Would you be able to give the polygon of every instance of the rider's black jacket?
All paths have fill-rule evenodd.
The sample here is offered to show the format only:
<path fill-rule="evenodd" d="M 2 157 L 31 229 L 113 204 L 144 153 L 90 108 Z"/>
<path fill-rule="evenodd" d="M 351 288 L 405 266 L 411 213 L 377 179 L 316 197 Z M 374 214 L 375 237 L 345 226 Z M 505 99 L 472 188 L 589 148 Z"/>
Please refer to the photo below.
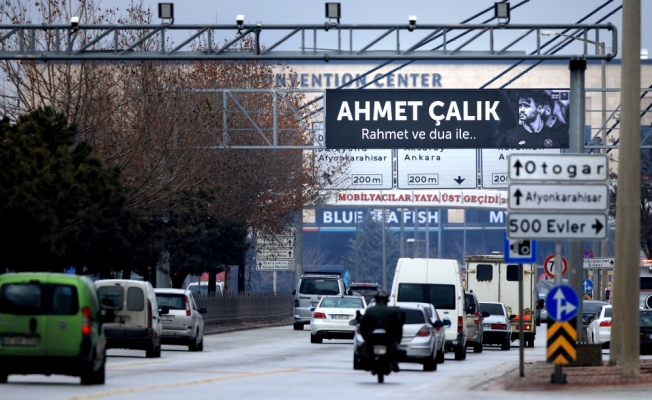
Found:
<path fill-rule="evenodd" d="M 403 321 L 396 309 L 388 307 L 386 304 L 380 303 L 367 309 L 359 322 L 362 336 L 366 339 L 368 334 L 375 329 L 385 329 L 389 335 L 393 338 L 396 343 L 400 343 L 402 338 Z"/>

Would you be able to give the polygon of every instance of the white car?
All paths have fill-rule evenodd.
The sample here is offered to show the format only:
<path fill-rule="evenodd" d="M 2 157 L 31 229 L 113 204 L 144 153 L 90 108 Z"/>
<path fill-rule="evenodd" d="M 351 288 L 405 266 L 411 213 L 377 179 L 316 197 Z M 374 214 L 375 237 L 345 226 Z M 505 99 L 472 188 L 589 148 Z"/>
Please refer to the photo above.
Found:
<path fill-rule="evenodd" d="M 162 289 L 154 289 L 159 308 L 165 307 L 169 310 L 168 314 L 162 315 L 162 343 L 164 344 L 188 346 L 188 351 L 203 351 L 203 341 L 205 324 L 202 315 L 208 311 L 204 308 L 198 308 L 191 291 L 187 289 Z"/>
<path fill-rule="evenodd" d="M 483 345 L 501 345 L 501 350 L 509 350 L 511 347 L 511 342 L 512 330 L 509 318 L 505 307 L 503 303 L 495 302 L 480 302 L 479 304 L 482 312 L 486 312 L 490 315 L 484 318 L 483 323 L 484 332 Z"/>
<path fill-rule="evenodd" d="M 363 314 L 366 307 L 364 297 L 360 296 L 323 296 L 319 302 L 316 308 L 312 309 L 312 316 L 310 322 L 311 330 L 310 343 L 322 343 L 324 339 L 353 339 L 356 327 L 348 324 L 350 320 L 355 319 L 357 311 Z"/>
<path fill-rule="evenodd" d="M 439 320 L 436 327 L 428 314 L 427 308 L 433 306 L 427 303 L 397 302 L 388 304 L 389 307 L 396 308 L 401 312 L 405 314 L 405 322 L 403 326 L 403 334 L 399 348 L 406 351 L 406 358 L 399 361 L 411 363 L 422 363 L 424 371 L 436 371 L 438 362 L 443 362 L 444 346 L 437 347 L 440 335 L 444 334 L 444 330 L 443 321 Z M 357 353 L 358 346 L 366 342 L 357 328 L 354 340 L 354 369 L 360 369 L 360 359 Z"/>
<path fill-rule="evenodd" d="M 610 341 L 612 310 L 612 305 L 605 305 L 600 308 L 592 318 L 587 327 L 587 339 L 589 343 L 597 344 L 601 344 L 603 348 L 608 348 Z"/>

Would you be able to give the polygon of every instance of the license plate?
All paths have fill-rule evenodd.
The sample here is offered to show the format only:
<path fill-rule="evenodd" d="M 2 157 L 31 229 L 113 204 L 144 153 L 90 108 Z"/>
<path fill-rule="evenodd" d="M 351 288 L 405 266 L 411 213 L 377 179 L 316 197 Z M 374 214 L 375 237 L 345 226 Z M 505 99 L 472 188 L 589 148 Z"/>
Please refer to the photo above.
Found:
<path fill-rule="evenodd" d="M 483 328 L 490 328 L 491 325 L 489 324 L 483 324 Z"/>
<path fill-rule="evenodd" d="M 331 318 L 334 319 L 339 319 L 346 320 L 350 319 L 350 316 L 348 315 L 331 315 Z"/>
<path fill-rule="evenodd" d="M 34 337 L 4 337 L 2 340 L 2 346 L 19 346 L 32 347 L 38 345 L 38 338 Z"/>
<path fill-rule="evenodd" d="M 385 355 L 387 351 L 386 350 L 386 346 L 380 345 L 375 345 L 374 348 L 374 354 L 377 355 Z"/>

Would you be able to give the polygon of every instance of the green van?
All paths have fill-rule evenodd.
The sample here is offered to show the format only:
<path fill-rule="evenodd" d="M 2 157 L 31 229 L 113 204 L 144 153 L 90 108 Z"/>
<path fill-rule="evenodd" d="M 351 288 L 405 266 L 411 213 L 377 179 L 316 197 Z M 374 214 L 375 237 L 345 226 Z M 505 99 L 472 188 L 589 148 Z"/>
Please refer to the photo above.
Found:
<path fill-rule="evenodd" d="M 9 374 L 56 374 L 80 376 L 82 385 L 105 384 L 105 350 L 106 340 L 102 331 L 98 297 L 92 281 L 86 277 L 73 275 L 52 273 L 8 273 L 0 275 L 0 383 L 7 383 Z"/>

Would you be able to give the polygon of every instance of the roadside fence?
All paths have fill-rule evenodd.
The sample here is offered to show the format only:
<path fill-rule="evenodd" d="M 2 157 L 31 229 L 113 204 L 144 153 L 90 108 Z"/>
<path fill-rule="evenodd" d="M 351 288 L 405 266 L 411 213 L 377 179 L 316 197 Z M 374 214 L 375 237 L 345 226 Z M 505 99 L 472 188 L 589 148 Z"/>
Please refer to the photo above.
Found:
<path fill-rule="evenodd" d="M 294 300 L 292 294 L 286 294 L 266 292 L 255 292 L 251 293 L 239 294 L 216 297 L 195 299 L 199 308 L 206 308 L 208 312 L 203 315 L 206 326 L 244 323 L 251 322 L 273 322 L 278 321 L 292 317 Z"/>

